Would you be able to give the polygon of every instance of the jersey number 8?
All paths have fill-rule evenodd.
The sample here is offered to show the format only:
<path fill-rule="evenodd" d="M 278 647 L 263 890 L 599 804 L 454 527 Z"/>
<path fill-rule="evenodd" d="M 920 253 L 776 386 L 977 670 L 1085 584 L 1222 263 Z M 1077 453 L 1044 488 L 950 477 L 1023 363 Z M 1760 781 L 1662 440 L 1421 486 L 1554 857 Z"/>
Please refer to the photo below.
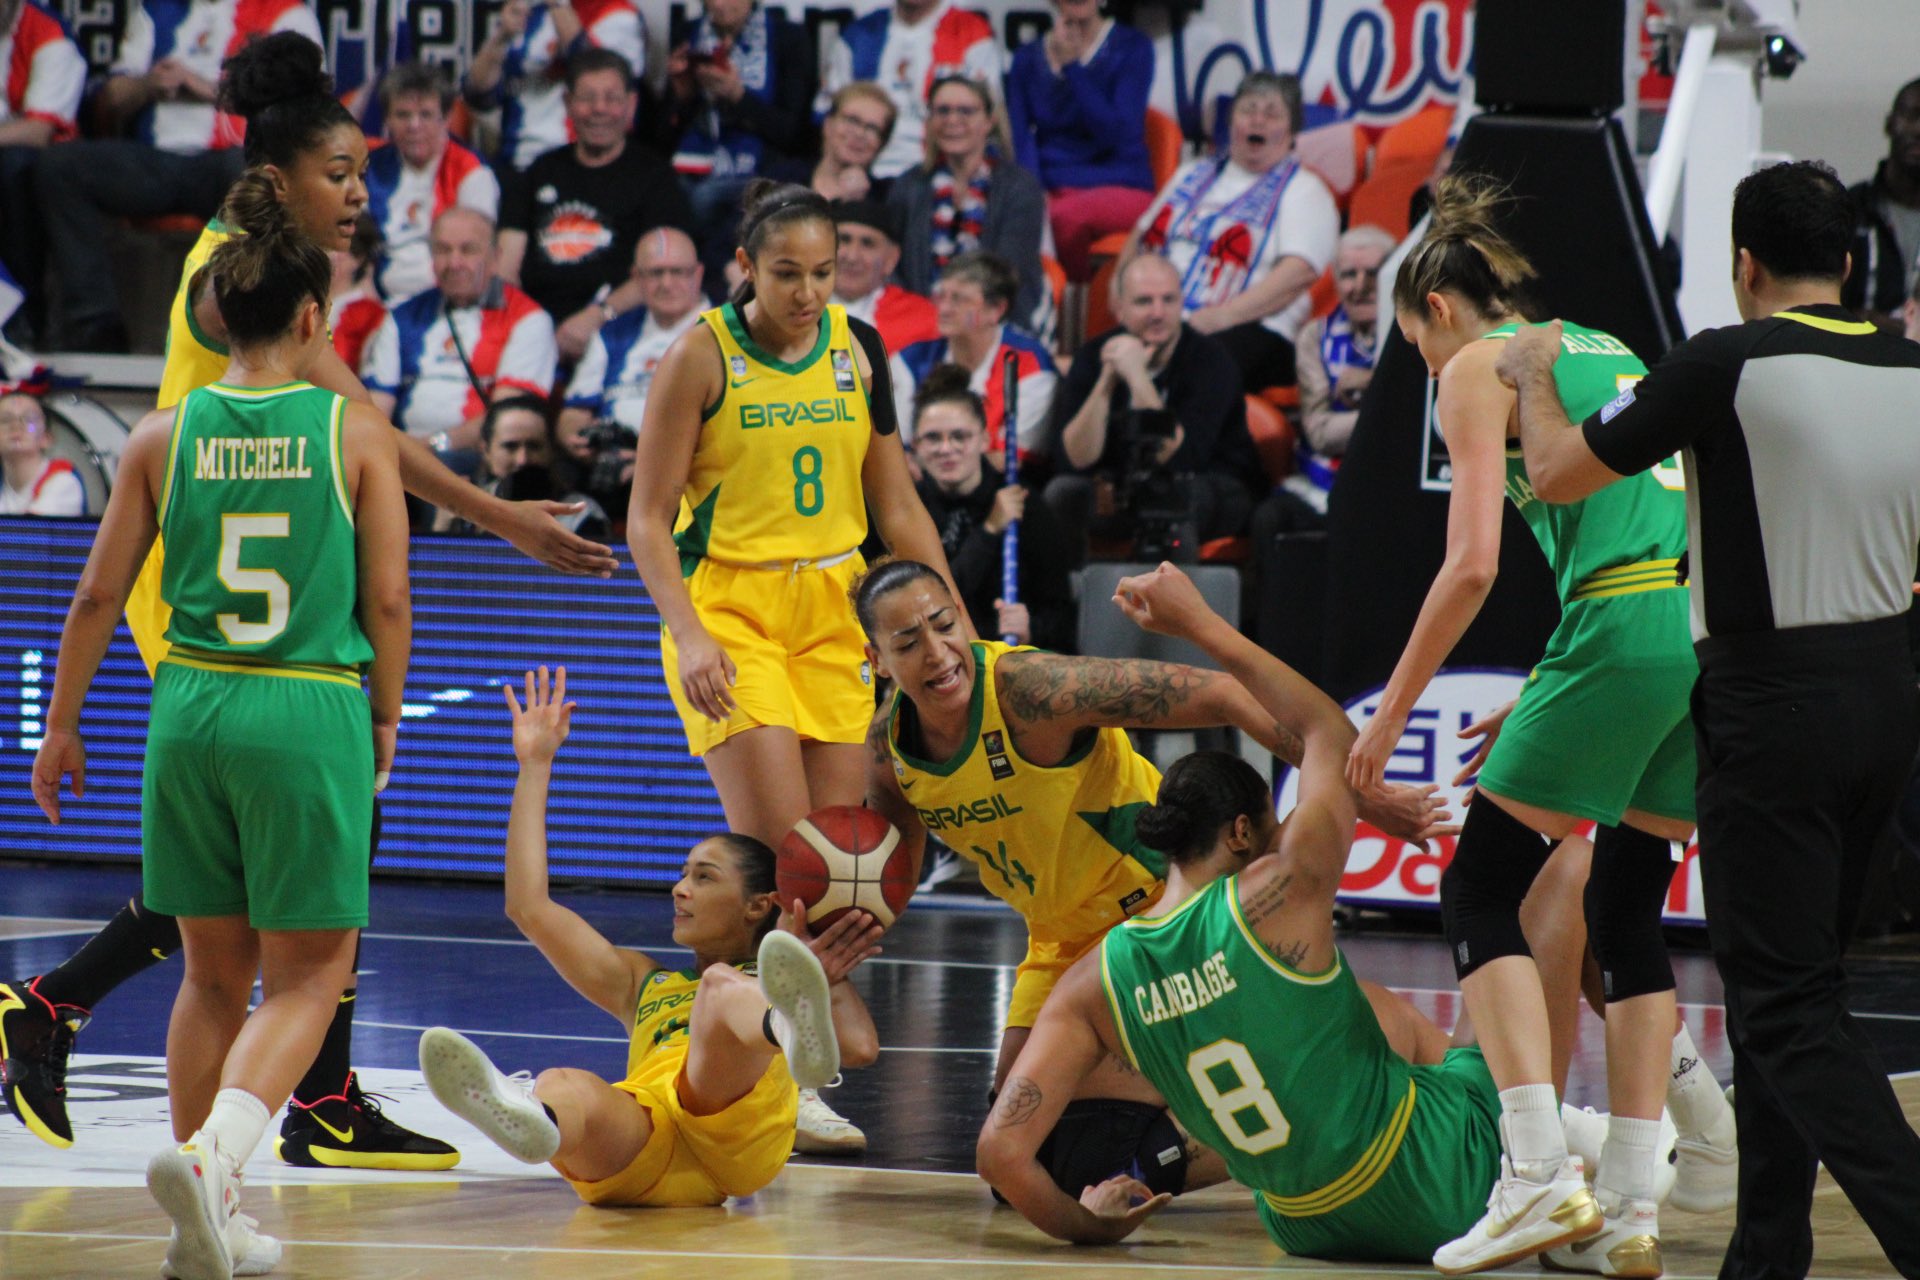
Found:
<path fill-rule="evenodd" d="M 1288 1144 L 1291 1127 L 1244 1044 L 1224 1038 L 1189 1054 L 1187 1071 L 1200 1097 L 1224 1136 L 1237 1150 L 1256 1155 Z M 1240 1115 L 1252 1110 L 1260 1126 L 1250 1133 L 1244 1125 Z M 1215 1074 L 1231 1077 L 1232 1087 L 1223 1089 Z"/>
<path fill-rule="evenodd" d="M 824 488 L 822 479 L 824 464 L 820 449 L 808 444 L 797 450 L 792 457 L 792 469 L 795 480 L 793 493 L 795 508 L 798 514 L 809 517 L 819 514 L 824 506 Z"/>
<path fill-rule="evenodd" d="M 250 569 L 240 567 L 242 544 L 246 538 L 285 538 L 289 536 L 288 514 L 222 514 L 222 533 L 217 570 L 219 581 L 233 594 L 265 594 L 267 607 L 265 622 L 246 621 L 237 613 L 219 613 L 215 620 L 229 644 L 266 644 L 286 629 L 290 612 L 290 587 L 284 577 L 272 569 Z"/>

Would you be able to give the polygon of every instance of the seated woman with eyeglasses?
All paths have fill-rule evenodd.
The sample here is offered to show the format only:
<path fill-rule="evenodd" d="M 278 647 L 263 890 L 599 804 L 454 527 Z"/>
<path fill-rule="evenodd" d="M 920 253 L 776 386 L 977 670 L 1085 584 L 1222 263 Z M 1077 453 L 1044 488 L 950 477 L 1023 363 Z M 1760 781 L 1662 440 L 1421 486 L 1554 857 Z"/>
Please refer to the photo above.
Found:
<path fill-rule="evenodd" d="M 904 287 L 929 296 L 949 261 L 971 250 L 991 250 L 1014 266 L 1021 283 L 1008 319 L 1042 334 L 1051 327 L 1051 300 L 1039 256 L 1047 211 L 1045 192 L 1036 178 L 1013 161 L 995 100 L 986 85 L 961 74 L 936 79 L 928 97 L 929 118 L 925 160 L 896 179 L 887 201 L 899 214 L 904 235 L 897 278 Z"/>

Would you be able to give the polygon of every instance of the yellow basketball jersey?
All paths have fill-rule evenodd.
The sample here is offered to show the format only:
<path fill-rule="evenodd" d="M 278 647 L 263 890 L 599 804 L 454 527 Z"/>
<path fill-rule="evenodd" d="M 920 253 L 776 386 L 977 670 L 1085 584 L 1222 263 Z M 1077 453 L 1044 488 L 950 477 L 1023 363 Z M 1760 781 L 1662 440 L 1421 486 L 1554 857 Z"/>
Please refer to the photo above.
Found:
<path fill-rule="evenodd" d="M 794 364 L 775 359 L 755 344 L 738 309 L 730 303 L 702 314 L 722 353 L 727 381 L 720 403 L 707 409 L 689 469 L 683 505 L 675 535 L 685 576 L 704 558 L 743 565 L 827 558 L 849 552 L 865 541 L 867 526 L 862 470 L 872 430 L 867 397 L 858 372 L 852 337 L 843 307 L 829 304 L 821 318 L 814 350 Z"/>
<path fill-rule="evenodd" d="M 639 1079 L 651 1064 L 649 1060 L 678 1063 L 684 1058 L 689 1036 L 690 1019 L 701 978 L 698 970 L 678 971 L 662 969 L 649 975 L 644 981 L 637 1005 L 626 1073 L 630 1079 Z M 747 961 L 735 967 L 749 976 L 757 974 L 757 962 Z M 776 1053 L 775 1063 L 785 1075 L 784 1057 Z"/>
<path fill-rule="evenodd" d="M 208 222 L 185 260 L 170 311 L 165 360 L 156 407 L 164 409 L 178 405 L 188 393 L 217 381 L 227 368 L 229 356 L 227 346 L 202 332 L 194 316 L 189 290 L 192 282 L 217 247 L 234 233 L 216 218 Z M 163 546 L 157 537 L 129 595 L 125 610 L 129 629 L 151 676 L 169 647 L 166 635 L 172 612 L 161 597 Z"/>
<path fill-rule="evenodd" d="M 1164 875 L 1165 857 L 1141 844 L 1134 833 L 1137 815 L 1155 799 L 1161 777 L 1153 765 L 1134 751 L 1123 729 L 1101 728 L 1057 766 L 1041 767 L 1020 756 L 999 704 L 995 672 L 1000 657 L 1018 650 L 1000 642 L 973 642 L 976 670 L 966 743 L 944 763 L 918 759 L 901 747 L 903 717 L 912 715 L 912 704 L 896 693 L 889 716 L 888 741 L 898 782 L 926 828 L 979 866 L 983 885 L 1052 937 L 1092 938 L 1158 899 Z"/>

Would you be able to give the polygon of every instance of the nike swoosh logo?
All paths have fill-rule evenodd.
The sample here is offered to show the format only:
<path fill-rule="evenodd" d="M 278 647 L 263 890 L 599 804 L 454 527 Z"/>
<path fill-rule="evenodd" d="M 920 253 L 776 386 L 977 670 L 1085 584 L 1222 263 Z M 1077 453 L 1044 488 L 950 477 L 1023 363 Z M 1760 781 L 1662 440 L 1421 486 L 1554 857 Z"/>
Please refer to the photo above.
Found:
<path fill-rule="evenodd" d="M 737 380 L 729 378 L 729 387 L 736 389 L 742 387 L 754 380 L 750 375 L 749 377 Z"/>
<path fill-rule="evenodd" d="M 332 1126 L 317 1114 L 310 1113 L 315 1121 L 324 1129 L 342 1144 L 351 1145 L 354 1139 L 353 1131 L 350 1127 L 343 1131 Z"/>
<path fill-rule="evenodd" d="M 1487 1239 L 1499 1239 L 1514 1227 L 1551 1189 L 1551 1185 L 1540 1187 L 1528 1201 L 1502 1221 L 1490 1225 L 1487 1234 Z"/>
<path fill-rule="evenodd" d="M 23 1010 L 27 1007 L 24 1001 L 16 995 L 10 986 L 0 984 L 0 992 L 4 992 L 4 998 L 0 998 L 0 1059 L 12 1057 L 7 1045 L 4 1032 L 4 1014 L 16 1010 Z"/>
<path fill-rule="evenodd" d="M 899 783 L 903 791 L 910 791 L 916 782 L 905 779 L 899 779 Z"/>
<path fill-rule="evenodd" d="M 1601 1243 L 1606 1237 L 1607 1233 L 1604 1231 L 1574 1242 L 1569 1246 L 1574 1256 L 1582 1256 Z"/>

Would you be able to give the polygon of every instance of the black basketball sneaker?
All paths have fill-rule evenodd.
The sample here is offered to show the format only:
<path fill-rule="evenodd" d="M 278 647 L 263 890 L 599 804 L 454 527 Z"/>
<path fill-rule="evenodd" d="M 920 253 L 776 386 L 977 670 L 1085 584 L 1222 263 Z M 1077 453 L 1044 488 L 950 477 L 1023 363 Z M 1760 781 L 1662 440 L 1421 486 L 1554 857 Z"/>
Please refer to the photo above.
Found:
<path fill-rule="evenodd" d="M 378 1095 L 364 1093 L 351 1073 L 343 1093 L 306 1104 L 290 1099 L 280 1135 L 275 1142 L 275 1155 L 284 1162 L 294 1166 L 426 1171 L 445 1170 L 458 1164 L 461 1154 L 448 1143 L 409 1131 L 382 1113 Z"/>
<path fill-rule="evenodd" d="M 73 1145 L 72 1127 L 66 1110 L 66 1076 L 75 1034 L 87 1023 L 91 1014 L 78 1006 L 53 1004 L 38 993 L 38 977 L 22 983 L 0 983 L 0 1082 L 9 1108 L 36 1137 L 60 1149 Z"/>

